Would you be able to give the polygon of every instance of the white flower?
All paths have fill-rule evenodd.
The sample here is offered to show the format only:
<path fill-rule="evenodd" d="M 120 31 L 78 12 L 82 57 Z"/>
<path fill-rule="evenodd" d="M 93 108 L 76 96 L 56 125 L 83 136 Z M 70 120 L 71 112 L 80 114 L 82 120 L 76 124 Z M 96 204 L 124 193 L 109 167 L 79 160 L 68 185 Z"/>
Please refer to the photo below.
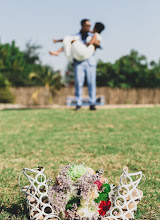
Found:
<path fill-rule="evenodd" d="M 67 196 L 66 201 L 67 199 L 67 202 L 72 198 L 77 196 L 77 193 L 78 191 L 75 186 L 71 185 L 70 187 L 70 191 L 66 193 L 68 194 L 65 196 Z"/>
<path fill-rule="evenodd" d="M 86 170 L 91 174 L 95 174 L 95 172 L 92 168 L 88 167 L 86 167 Z"/>
<path fill-rule="evenodd" d="M 90 191 L 89 195 L 89 199 L 92 200 L 96 199 L 99 195 L 98 191 L 96 190 L 98 189 L 94 189 Z"/>
<path fill-rule="evenodd" d="M 92 218 L 93 215 L 97 215 L 98 213 L 98 208 L 95 203 L 96 202 L 91 201 L 93 202 L 88 203 L 87 201 L 83 200 L 81 202 L 81 206 L 78 208 L 77 213 L 79 216 L 83 217 Z"/>
<path fill-rule="evenodd" d="M 82 205 L 79 207 L 88 206 L 89 204 L 89 202 L 87 200 L 81 199 L 80 205 Z"/>
<path fill-rule="evenodd" d="M 93 215 L 89 212 L 88 207 L 89 206 L 82 206 L 84 207 L 79 207 L 77 211 L 77 214 L 82 217 L 86 217 L 91 218 L 92 216 Z"/>

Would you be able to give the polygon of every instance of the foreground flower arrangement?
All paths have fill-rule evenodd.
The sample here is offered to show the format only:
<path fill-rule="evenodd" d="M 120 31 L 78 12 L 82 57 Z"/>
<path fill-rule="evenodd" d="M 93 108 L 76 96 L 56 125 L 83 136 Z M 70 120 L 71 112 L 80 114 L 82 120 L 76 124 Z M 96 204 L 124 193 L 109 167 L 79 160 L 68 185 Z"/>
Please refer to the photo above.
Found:
<path fill-rule="evenodd" d="M 85 218 L 92 219 L 97 219 L 102 216 L 103 217 L 106 215 L 112 204 L 112 198 L 114 194 L 113 190 L 113 186 L 108 184 L 107 179 L 103 177 L 103 170 L 99 170 L 95 172 L 92 168 L 85 167 L 84 165 L 79 165 L 71 164 L 62 168 L 60 174 L 56 177 L 56 181 L 50 185 L 48 195 L 53 208 L 59 216 L 63 219 L 81 219 Z"/>
<path fill-rule="evenodd" d="M 57 220 L 55 219 L 64 220 L 99 220 L 103 219 L 116 220 L 129 220 L 134 219 L 134 214 L 137 209 L 137 205 L 143 196 L 143 192 L 137 188 L 140 181 L 143 175 L 141 171 L 136 173 L 128 173 L 128 168 L 124 168 L 120 180 L 119 185 L 115 187 L 109 184 L 107 180 L 103 175 L 103 170 L 99 170 L 95 172 L 92 168 L 86 167 L 82 164 L 78 165 L 74 164 L 70 164 L 61 168 L 60 174 L 54 180 L 56 181 L 47 180 L 42 166 L 35 169 L 24 168 L 19 177 L 19 183 L 22 191 L 26 197 L 29 214 L 31 220 Z M 27 182 L 23 188 L 20 183 L 22 172 L 26 178 L 27 176 Z"/>

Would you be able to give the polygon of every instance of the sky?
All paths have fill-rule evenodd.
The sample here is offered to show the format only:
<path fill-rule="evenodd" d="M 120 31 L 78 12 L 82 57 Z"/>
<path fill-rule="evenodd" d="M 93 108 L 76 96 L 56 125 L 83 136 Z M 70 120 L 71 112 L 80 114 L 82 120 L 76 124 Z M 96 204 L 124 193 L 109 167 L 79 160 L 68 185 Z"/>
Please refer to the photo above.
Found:
<path fill-rule="evenodd" d="M 131 49 L 135 49 L 141 54 L 145 55 L 149 61 L 153 60 L 157 62 L 160 57 L 160 0 L 81 0 L 0 0 L 0 39 L 1 43 L 9 43 L 13 40 L 15 40 L 17 46 L 23 51 L 27 42 L 30 41 L 35 44 L 41 45 L 40 56 L 43 64 L 49 64 L 56 70 L 60 70 L 64 73 L 68 62 L 63 52 L 59 57 L 55 57 L 48 54 L 50 50 L 54 51 L 61 47 L 62 43 L 53 44 L 53 39 L 61 39 L 66 35 L 79 33 L 80 28 L 80 21 L 84 18 L 89 18 L 93 27 L 95 22 L 99 21 L 105 24 L 106 28 L 102 34 L 103 40 L 103 50 L 96 50 L 96 57 L 97 61 L 100 59 L 105 62 L 111 62 L 113 63 L 122 56 L 130 53 Z"/>

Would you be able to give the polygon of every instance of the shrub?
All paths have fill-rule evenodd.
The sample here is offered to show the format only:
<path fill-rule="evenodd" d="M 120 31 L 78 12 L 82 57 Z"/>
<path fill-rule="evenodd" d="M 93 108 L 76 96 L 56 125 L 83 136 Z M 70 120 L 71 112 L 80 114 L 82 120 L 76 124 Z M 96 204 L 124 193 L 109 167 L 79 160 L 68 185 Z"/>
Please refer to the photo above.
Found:
<path fill-rule="evenodd" d="M 3 88 L 9 85 L 9 83 L 7 79 L 0 73 L 0 88 Z"/>
<path fill-rule="evenodd" d="M 15 97 L 11 92 L 9 88 L 10 87 L 6 87 L 4 88 L 0 88 L 0 103 L 14 103 Z"/>
<path fill-rule="evenodd" d="M 2 74 L 1 72 L 0 75 L 0 103 L 13 103 L 15 99 L 14 95 L 12 94 L 9 88 L 10 83 L 9 82 Z"/>

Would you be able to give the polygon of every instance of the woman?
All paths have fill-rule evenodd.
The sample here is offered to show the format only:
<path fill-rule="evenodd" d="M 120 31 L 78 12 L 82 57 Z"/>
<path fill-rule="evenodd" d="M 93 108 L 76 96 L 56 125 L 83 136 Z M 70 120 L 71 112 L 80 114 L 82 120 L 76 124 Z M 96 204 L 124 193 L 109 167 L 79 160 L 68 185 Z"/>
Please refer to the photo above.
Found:
<path fill-rule="evenodd" d="M 75 59 L 78 61 L 82 61 L 89 58 L 91 56 L 92 56 L 95 51 L 97 47 L 97 46 L 94 45 L 100 45 L 100 44 L 102 40 L 102 36 L 99 34 L 104 30 L 105 26 L 102 23 L 98 22 L 95 25 L 93 30 L 92 33 L 94 33 L 93 37 L 89 36 L 87 38 L 87 43 L 85 44 L 81 42 L 78 36 L 65 36 L 63 40 L 54 40 L 54 43 L 61 42 L 63 42 L 63 47 L 58 50 L 54 52 L 51 52 L 50 50 L 50 54 L 53 55 L 57 56 L 63 51 L 64 51 L 67 57 L 70 62 L 73 62 L 73 59 Z"/>

